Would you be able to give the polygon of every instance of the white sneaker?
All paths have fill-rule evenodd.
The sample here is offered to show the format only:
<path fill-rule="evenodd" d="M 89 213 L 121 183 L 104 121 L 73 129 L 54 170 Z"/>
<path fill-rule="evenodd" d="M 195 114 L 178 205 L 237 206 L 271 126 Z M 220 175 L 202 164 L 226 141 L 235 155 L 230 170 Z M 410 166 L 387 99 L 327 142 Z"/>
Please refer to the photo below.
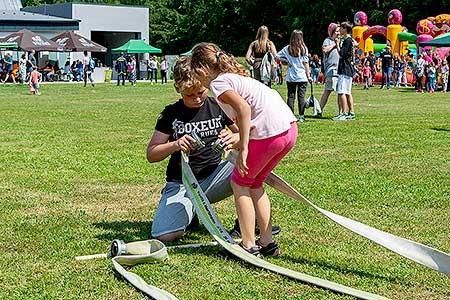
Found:
<path fill-rule="evenodd" d="M 347 118 L 345 113 L 342 113 L 337 116 L 333 118 L 333 121 L 339 121 L 346 120 Z"/>
<path fill-rule="evenodd" d="M 305 122 L 305 118 L 304 115 L 300 115 L 298 118 L 298 122 L 303 123 Z"/>

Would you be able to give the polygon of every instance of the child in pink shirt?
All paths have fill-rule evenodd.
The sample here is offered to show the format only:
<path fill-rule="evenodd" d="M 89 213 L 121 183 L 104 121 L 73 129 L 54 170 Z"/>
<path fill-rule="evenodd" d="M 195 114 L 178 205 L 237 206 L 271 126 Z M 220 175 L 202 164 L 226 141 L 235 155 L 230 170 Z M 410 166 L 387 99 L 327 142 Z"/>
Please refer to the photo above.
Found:
<path fill-rule="evenodd" d="M 201 83 L 205 86 L 209 86 L 219 105 L 229 117 L 237 123 L 240 135 L 239 152 L 231 180 L 242 237 L 241 247 L 253 254 L 279 255 L 278 243 L 272 239 L 270 202 L 262 184 L 268 175 L 285 155 L 295 146 L 297 135 L 296 117 L 278 93 L 260 82 L 249 77 L 247 70 L 232 57 L 223 52 L 217 45 L 210 43 L 202 43 L 195 46 L 192 52 L 191 66 Z M 260 227 L 260 238 L 255 244 L 255 215 Z"/>
<path fill-rule="evenodd" d="M 40 90 L 40 87 L 39 82 L 40 82 L 42 78 L 42 74 L 41 73 L 37 71 L 37 67 L 35 66 L 33 66 L 33 70 L 30 74 L 29 84 L 31 92 L 36 95 L 40 95 L 41 94 L 39 88 Z"/>
<path fill-rule="evenodd" d="M 371 69 L 369 60 L 368 62 L 367 60 L 363 68 L 363 76 L 365 84 L 365 85 L 364 89 L 367 90 L 369 89 L 369 84 L 371 73 Z"/>

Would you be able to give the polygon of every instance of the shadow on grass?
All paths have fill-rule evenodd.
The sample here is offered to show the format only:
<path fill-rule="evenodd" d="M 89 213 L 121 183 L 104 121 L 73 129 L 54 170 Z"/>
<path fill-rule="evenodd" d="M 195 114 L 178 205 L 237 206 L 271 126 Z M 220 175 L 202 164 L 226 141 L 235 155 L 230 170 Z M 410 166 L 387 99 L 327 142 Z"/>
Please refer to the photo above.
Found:
<path fill-rule="evenodd" d="M 295 263 L 303 264 L 311 266 L 319 266 L 326 269 L 331 269 L 336 271 L 340 273 L 347 274 L 355 275 L 361 277 L 376 279 L 381 279 L 385 281 L 388 281 L 392 283 L 396 283 L 403 282 L 404 278 L 398 277 L 388 276 L 370 272 L 364 270 L 352 268 L 350 267 L 333 264 L 320 260 L 314 259 L 294 258 L 283 254 L 282 258 L 291 261 Z"/>
<path fill-rule="evenodd" d="M 95 237 L 102 240 L 111 241 L 115 239 L 120 239 L 126 241 L 124 242 L 132 241 L 149 239 L 151 230 L 152 222 L 136 221 L 113 221 L 109 222 L 104 221 L 95 223 L 93 225 L 98 228 L 108 231 Z"/>
<path fill-rule="evenodd" d="M 430 129 L 436 131 L 450 132 L 450 129 L 444 128 L 438 128 L 434 127 Z"/>
<path fill-rule="evenodd" d="M 151 234 L 152 222 L 136 221 L 111 221 L 109 222 L 103 221 L 93 224 L 96 228 L 100 228 L 108 232 L 106 232 L 98 235 L 95 237 L 101 240 L 111 241 L 115 239 L 120 239 L 126 242 L 150 239 L 152 238 Z M 205 236 L 209 236 L 209 234 L 205 227 L 193 222 L 187 229 L 183 237 L 183 240 L 189 240 L 196 241 L 204 239 Z M 183 242 L 176 242 L 172 243 L 168 243 L 168 245 L 172 245 L 183 244 Z"/>

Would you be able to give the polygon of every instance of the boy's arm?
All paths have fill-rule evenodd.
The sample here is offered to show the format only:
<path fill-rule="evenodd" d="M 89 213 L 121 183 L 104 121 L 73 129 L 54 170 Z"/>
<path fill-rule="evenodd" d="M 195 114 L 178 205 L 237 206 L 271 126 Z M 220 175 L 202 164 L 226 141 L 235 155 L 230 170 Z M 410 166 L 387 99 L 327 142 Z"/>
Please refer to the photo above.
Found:
<path fill-rule="evenodd" d="M 185 135 L 176 141 L 168 142 L 170 135 L 161 132 L 156 129 L 147 147 L 147 159 L 150 163 L 162 161 L 163 160 L 175 152 L 180 151 L 189 152 L 194 149 L 192 148 L 191 143 L 196 141 L 188 135 Z"/>

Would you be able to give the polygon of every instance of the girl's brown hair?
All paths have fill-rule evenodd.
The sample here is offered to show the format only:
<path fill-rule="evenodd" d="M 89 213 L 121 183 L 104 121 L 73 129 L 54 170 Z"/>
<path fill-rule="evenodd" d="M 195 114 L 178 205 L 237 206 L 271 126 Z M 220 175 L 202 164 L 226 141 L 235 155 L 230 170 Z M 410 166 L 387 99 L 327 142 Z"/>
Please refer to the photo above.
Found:
<path fill-rule="evenodd" d="M 255 50 L 260 53 L 265 53 L 267 50 L 267 46 L 270 41 L 269 40 L 269 32 L 268 28 L 264 25 L 263 25 L 259 27 L 257 31 L 255 43 Z"/>
<path fill-rule="evenodd" d="M 288 48 L 289 54 L 293 57 L 305 56 L 307 52 L 307 48 L 304 42 L 303 37 L 303 32 L 300 30 L 294 30 L 291 35 L 290 40 L 290 42 Z"/>
<path fill-rule="evenodd" d="M 217 73 L 217 74 L 224 73 L 232 73 L 237 74 L 248 77 L 249 74 L 245 67 L 238 63 L 234 57 L 229 55 L 221 50 L 218 46 L 212 43 L 200 43 L 195 45 L 192 51 L 191 63 L 191 67 L 197 77 L 208 77 L 212 74 Z"/>

